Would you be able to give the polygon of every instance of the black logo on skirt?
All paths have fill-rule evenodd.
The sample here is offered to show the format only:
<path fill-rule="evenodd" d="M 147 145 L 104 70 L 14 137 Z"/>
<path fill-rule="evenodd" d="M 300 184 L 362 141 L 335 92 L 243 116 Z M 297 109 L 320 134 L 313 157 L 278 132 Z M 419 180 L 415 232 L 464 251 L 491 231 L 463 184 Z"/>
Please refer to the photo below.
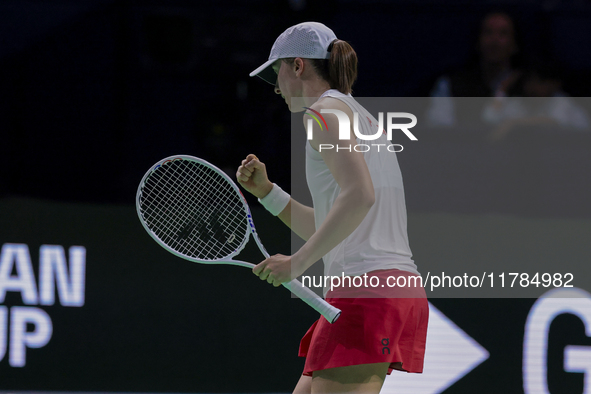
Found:
<path fill-rule="evenodd" d="M 390 353 L 390 349 L 388 348 L 389 342 L 389 338 L 384 338 L 381 340 L 382 350 L 382 354 L 386 354 L 385 353 L 386 350 L 389 355 Z"/>

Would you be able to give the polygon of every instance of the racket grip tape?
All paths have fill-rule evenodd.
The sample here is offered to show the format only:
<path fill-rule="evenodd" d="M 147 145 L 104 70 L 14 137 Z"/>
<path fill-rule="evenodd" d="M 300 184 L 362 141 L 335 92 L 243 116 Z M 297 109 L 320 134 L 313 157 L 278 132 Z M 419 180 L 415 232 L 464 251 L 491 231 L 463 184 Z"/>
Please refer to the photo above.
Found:
<path fill-rule="evenodd" d="M 338 319 L 341 313 L 341 310 L 331 305 L 306 287 L 304 287 L 297 279 L 291 280 L 293 281 L 283 283 L 284 288 L 285 287 L 317 311 L 323 316 L 332 324 Z"/>

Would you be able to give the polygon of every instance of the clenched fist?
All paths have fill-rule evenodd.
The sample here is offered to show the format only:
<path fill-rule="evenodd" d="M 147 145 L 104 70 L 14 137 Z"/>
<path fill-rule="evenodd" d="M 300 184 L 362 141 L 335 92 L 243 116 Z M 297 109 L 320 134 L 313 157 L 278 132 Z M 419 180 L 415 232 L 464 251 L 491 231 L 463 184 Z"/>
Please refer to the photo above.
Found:
<path fill-rule="evenodd" d="M 258 198 L 263 198 L 272 190 L 273 185 L 269 180 L 267 176 L 265 164 L 260 161 L 254 154 L 249 154 L 242 162 L 237 171 L 236 176 L 238 183 L 246 190 Z"/>

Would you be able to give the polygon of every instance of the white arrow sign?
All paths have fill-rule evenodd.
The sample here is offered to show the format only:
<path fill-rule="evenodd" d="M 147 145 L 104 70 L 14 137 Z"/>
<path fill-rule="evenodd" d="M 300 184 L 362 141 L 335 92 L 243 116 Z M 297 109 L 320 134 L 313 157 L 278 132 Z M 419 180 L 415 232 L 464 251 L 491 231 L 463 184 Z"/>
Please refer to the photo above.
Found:
<path fill-rule="evenodd" d="M 421 394 L 429 394 L 440 393 L 464 376 L 489 357 L 489 353 L 473 339 L 457 326 L 441 312 L 430 303 L 429 321 L 423 374 L 408 373 L 394 370 L 386 379 L 380 394 L 402 394 L 406 393 Z"/>

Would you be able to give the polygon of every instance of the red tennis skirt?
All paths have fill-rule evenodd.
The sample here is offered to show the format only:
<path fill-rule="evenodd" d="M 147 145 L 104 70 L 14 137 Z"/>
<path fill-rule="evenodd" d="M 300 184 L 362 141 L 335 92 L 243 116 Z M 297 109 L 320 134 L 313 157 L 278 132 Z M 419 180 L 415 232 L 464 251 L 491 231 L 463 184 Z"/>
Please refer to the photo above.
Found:
<path fill-rule="evenodd" d="M 303 375 L 312 376 L 313 371 L 362 364 L 389 362 L 388 376 L 395 369 L 412 373 L 422 373 L 428 324 L 429 309 L 425 291 L 422 286 L 412 286 L 401 287 L 391 286 L 396 281 L 402 286 L 403 278 L 417 275 L 397 268 L 387 270 L 378 270 L 367 273 L 368 277 L 374 276 L 379 278 L 379 284 L 375 287 L 337 287 L 327 293 L 325 301 L 343 311 L 335 323 L 331 324 L 323 317 L 314 322 L 300 342 L 299 357 L 306 357 Z M 378 281 L 373 279 L 372 286 Z"/>

